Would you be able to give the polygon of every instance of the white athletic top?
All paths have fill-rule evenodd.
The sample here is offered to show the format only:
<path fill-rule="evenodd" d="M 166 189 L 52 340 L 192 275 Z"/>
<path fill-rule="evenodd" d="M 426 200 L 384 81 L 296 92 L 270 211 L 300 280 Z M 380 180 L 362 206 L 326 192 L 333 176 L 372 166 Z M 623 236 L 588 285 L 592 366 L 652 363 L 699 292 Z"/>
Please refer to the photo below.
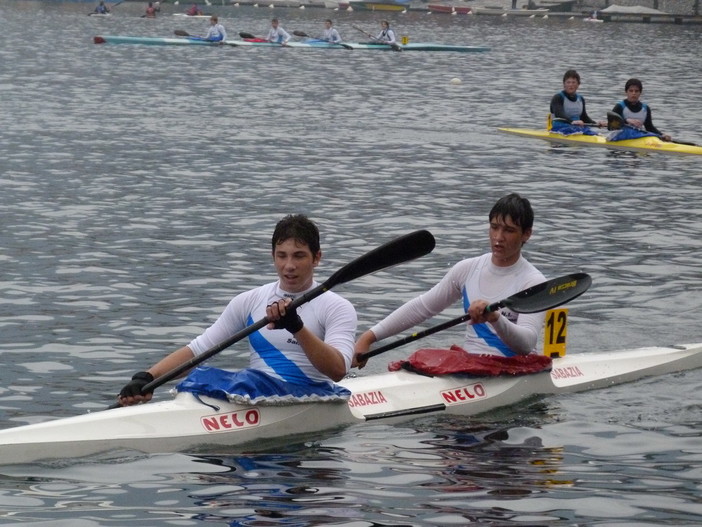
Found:
<path fill-rule="evenodd" d="M 222 41 L 227 39 L 226 31 L 222 24 L 218 23 L 214 25 L 210 25 L 206 34 L 203 38 L 205 40 L 218 41 Z"/>
<path fill-rule="evenodd" d="M 249 335 L 250 367 L 264 372 L 275 377 L 294 384 L 307 384 L 309 380 L 330 382 L 329 378 L 314 367 L 291 333 L 285 330 L 270 330 L 265 327 Z M 219 317 L 205 332 L 190 342 L 189 347 L 195 355 L 199 355 L 266 316 L 266 306 L 283 298 L 296 298 L 306 292 L 292 294 L 282 290 L 277 281 L 240 294 L 233 298 Z M 348 372 L 353 357 L 357 319 L 355 309 L 349 301 L 332 292 L 328 291 L 296 308 L 306 327 L 326 343 L 340 352 L 344 358 Z M 311 289 L 320 284 L 313 282 Z"/>
<path fill-rule="evenodd" d="M 333 28 L 325 29 L 322 36 L 322 40 L 327 40 L 325 41 L 336 43 L 341 41 L 340 35 L 336 29 L 332 27 Z"/>
<path fill-rule="evenodd" d="M 483 299 L 491 303 L 502 300 L 522 290 L 545 281 L 544 276 L 523 257 L 510 267 L 498 267 L 491 262 L 491 253 L 482 256 L 463 260 L 452 267 L 439 283 L 430 290 L 403 305 L 371 329 L 378 341 L 400 333 L 432 317 L 461 298 L 465 312 L 473 300 Z M 470 353 L 504 356 L 534 352 L 544 323 L 545 313 L 519 314 L 502 307 L 500 317 L 495 325 L 487 323 L 466 326 L 464 348 Z"/>
<path fill-rule="evenodd" d="M 282 27 L 278 26 L 277 28 L 270 28 L 266 39 L 270 42 L 280 43 L 281 44 L 286 43 L 290 40 L 290 36 Z"/>

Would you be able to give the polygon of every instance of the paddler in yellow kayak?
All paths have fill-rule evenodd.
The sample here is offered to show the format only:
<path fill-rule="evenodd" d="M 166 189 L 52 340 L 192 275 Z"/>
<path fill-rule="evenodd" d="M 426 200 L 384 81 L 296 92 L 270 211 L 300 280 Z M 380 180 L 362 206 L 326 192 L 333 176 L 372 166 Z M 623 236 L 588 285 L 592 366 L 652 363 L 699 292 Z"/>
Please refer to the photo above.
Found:
<path fill-rule="evenodd" d="M 580 76 L 576 70 L 572 69 L 566 71 L 563 77 L 563 89 L 552 97 L 550 105 L 550 131 L 568 135 L 579 133 L 587 135 L 597 135 L 596 131 L 591 130 L 588 126 L 606 126 L 606 121 L 595 122 L 587 115 L 585 99 L 577 91 L 581 83 Z"/>
<path fill-rule="evenodd" d="M 615 105 L 611 112 L 618 114 L 623 118 L 625 123 L 636 129 L 648 132 L 655 134 L 665 141 L 672 141 L 671 136 L 660 132 L 653 124 L 650 106 L 640 100 L 643 89 L 641 80 L 634 78 L 629 78 L 625 84 L 625 88 L 626 98 Z"/>

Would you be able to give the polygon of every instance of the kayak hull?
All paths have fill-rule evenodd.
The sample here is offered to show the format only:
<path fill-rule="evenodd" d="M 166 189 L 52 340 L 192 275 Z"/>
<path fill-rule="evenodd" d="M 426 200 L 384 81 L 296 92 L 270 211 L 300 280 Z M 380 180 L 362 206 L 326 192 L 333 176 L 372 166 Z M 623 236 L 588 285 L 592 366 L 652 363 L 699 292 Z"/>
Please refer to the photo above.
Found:
<path fill-rule="evenodd" d="M 276 43 L 252 40 L 230 40 L 223 42 L 213 42 L 184 38 L 150 37 L 122 36 L 103 35 L 94 37 L 94 44 L 131 44 L 167 46 L 172 45 L 226 45 L 234 47 L 248 47 L 308 49 L 331 49 L 393 51 L 390 45 L 378 43 L 368 43 L 346 42 L 338 44 L 315 40 L 289 42 L 286 46 Z M 489 47 L 479 46 L 467 46 L 430 43 L 410 43 L 401 47 L 403 51 L 478 52 L 488 51 Z"/>
<path fill-rule="evenodd" d="M 651 136 L 619 141 L 607 141 L 603 135 L 586 135 L 578 134 L 569 136 L 542 130 L 514 128 L 498 128 L 501 132 L 528 137 L 541 139 L 560 144 L 575 144 L 587 146 L 593 146 L 632 151 L 656 152 L 689 155 L 702 155 L 702 146 L 692 145 L 663 141 L 657 137 Z"/>
<path fill-rule="evenodd" d="M 573 354 L 554 359 L 552 371 L 520 376 L 474 377 L 457 375 L 430 377 L 402 371 L 346 379 L 339 383 L 353 392 L 348 402 L 320 403 L 304 403 L 285 405 L 243 405 L 202 397 L 198 399 L 189 393 L 181 393 L 171 400 L 92 413 L 7 429 L 0 431 L 0 465 L 35 462 L 42 459 L 83 457 L 114 450 L 134 450 L 147 453 L 210 450 L 220 447 L 235 448 L 266 439 L 282 438 L 295 434 L 307 434 L 368 421 L 401 422 L 422 415 L 444 413 L 465 416 L 474 415 L 517 403 L 533 396 L 565 393 L 602 388 L 647 377 L 702 367 L 702 343 L 678 346 L 641 348 L 627 351 Z"/>
<path fill-rule="evenodd" d="M 97 44 L 129 44 L 152 45 L 160 46 L 173 45 L 195 45 L 214 46 L 221 44 L 218 42 L 211 42 L 202 40 L 183 38 L 140 37 L 120 36 L 95 36 L 93 40 Z"/>

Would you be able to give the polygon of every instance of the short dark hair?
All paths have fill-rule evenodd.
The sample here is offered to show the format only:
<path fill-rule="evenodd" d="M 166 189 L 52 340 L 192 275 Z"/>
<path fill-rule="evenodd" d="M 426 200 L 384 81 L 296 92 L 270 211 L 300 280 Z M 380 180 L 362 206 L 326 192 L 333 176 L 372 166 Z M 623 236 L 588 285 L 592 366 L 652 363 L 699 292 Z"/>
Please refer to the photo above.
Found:
<path fill-rule="evenodd" d="M 272 252 L 275 252 L 276 246 L 281 243 L 289 239 L 293 239 L 308 246 L 314 256 L 320 251 L 320 238 L 319 231 L 315 223 L 311 221 L 308 217 L 302 214 L 291 214 L 286 216 L 278 222 L 274 230 L 272 238 Z"/>
<path fill-rule="evenodd" d="M 639 91 L 643 91 L 642 83 L 639 79 L 635 78 L 631 78 L 625 82 L 625 91 L 629 91 L 628 90 L 631 86 L 635 86 L 639 88 Z"/>
<path fill-rule="evenodd" d="M 533 226 L 534 216 L 534 212 L 528 199 L 522 197 L 516 193 L 512 193 L 499 199 L 491 209 L 489 215 L 489 220 L 491 221 L 496 218 L 504 218 L 508 216 L 512 219 L 512 221 L 524 231 L 531 230 Z"/>
<path fill-rule="evenodd" d="M 565 73 L 563 77 L 563 81 L 564 83 L 567 79 L 572 78 L 576 79 L 579 85 L 581 83 L 581 79 L 579 73 L 574 69 L 570 69 L 565 72 Z"/>

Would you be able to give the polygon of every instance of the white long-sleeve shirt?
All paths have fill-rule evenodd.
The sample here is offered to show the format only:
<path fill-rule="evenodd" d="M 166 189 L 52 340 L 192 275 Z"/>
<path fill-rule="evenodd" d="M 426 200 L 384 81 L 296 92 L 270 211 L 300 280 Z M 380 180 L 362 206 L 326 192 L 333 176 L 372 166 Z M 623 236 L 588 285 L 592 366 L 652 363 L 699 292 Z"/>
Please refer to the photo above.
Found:
<path fill-rule="evenodd" d="M 219 41 L 223 41 L 227 39 L 226 31 L 222 24 L 218 23 L 210 26 L 207 33 L 203 38 L 205 40 L 218 42 Z"/>
<path fill-rule="evenodd" d="M 271 27 L 266 38 L 270 42 L 274 42 L 282 44 L 287 43 L 291 37 L 282 27 L 279 26 L 276 28 Z"/>
<path fill-rule="evenodd" d="M 523 257 L 510 267 L 498 267 L 491 262 L 491 253 L 464 260 L 453 266 L 437 285 L 427 292 L 406 303 L 370 329 L 378 340 L 400 333 L 434 316 L 460 299 L 466 312 L 472 300 L 482 299 L 491 303 L 502 300 L 524 289 L 545 281 L 544 276 Z M 544 321 L 545 313 L 521 314 L 503 308 L 496 324 L 466 324 L 464 348 L 471 353 L 509 356 L 534 352 Z"/>

